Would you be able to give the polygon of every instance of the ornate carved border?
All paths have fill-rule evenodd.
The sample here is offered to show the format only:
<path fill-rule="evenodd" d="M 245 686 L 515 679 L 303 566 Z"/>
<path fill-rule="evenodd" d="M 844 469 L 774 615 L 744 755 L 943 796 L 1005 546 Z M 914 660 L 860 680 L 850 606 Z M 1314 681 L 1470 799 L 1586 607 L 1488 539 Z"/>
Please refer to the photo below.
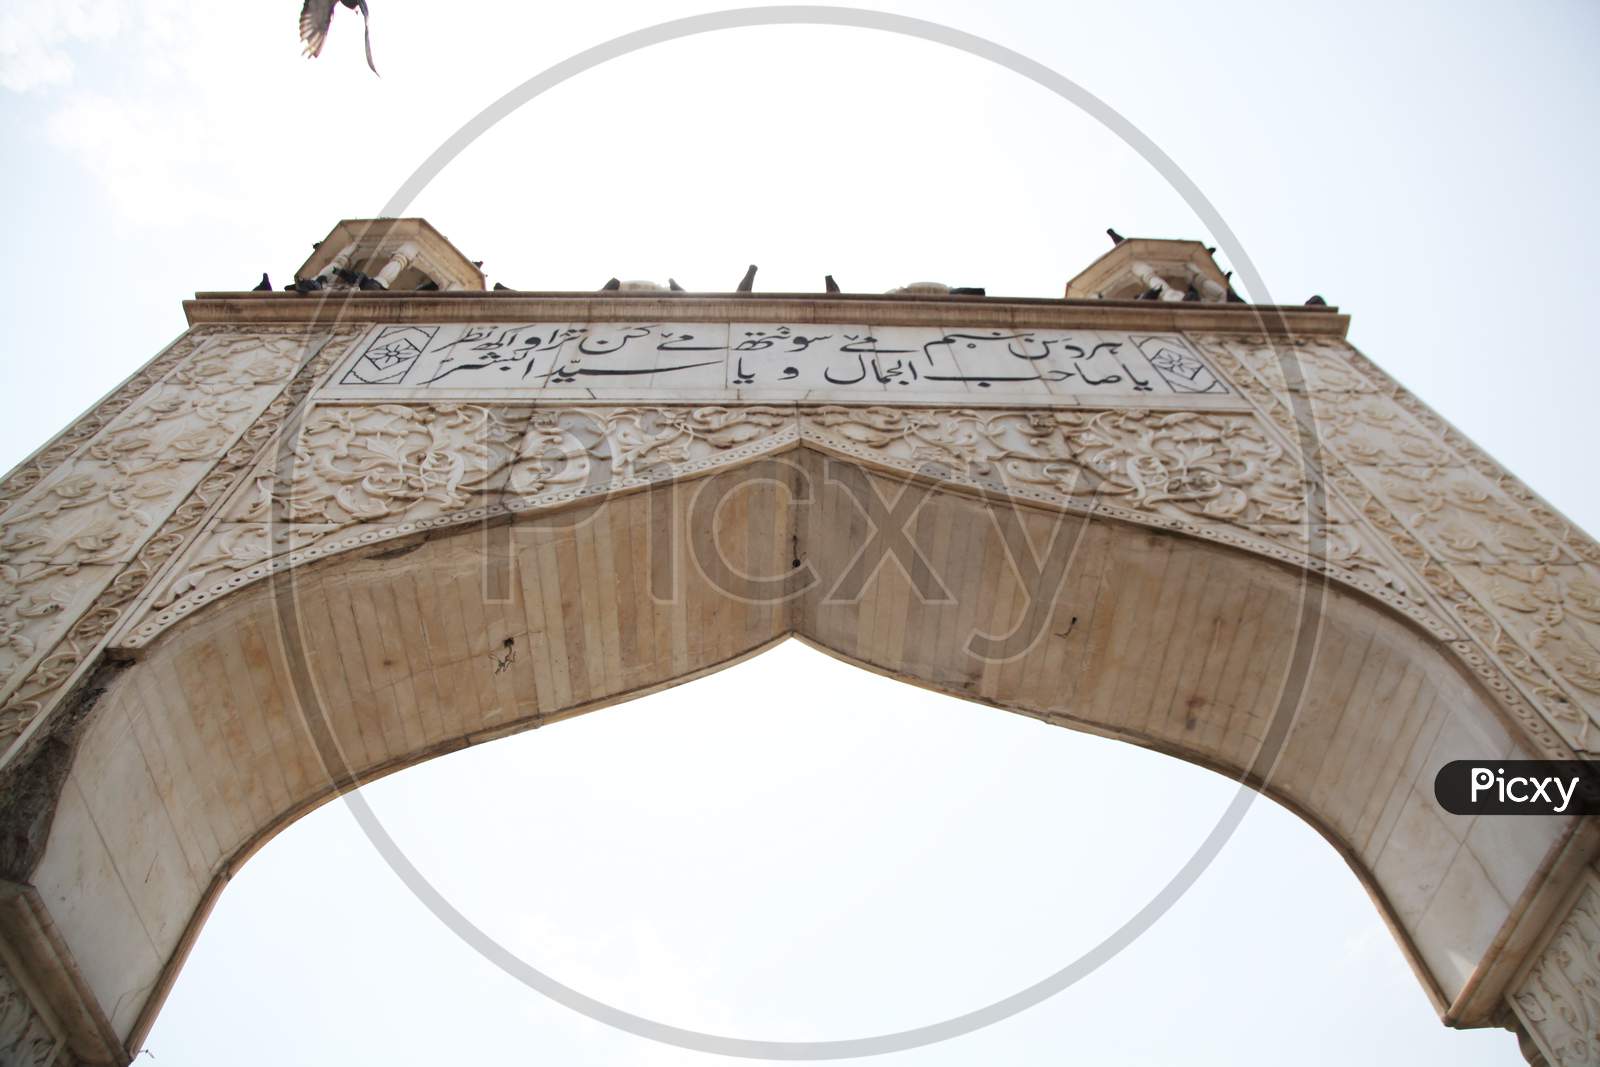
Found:
<path fill-rule="evenodd" d="M 539 409 L 599 418 L 619 413 L 669 416 L 709 412 L 726 413 L 730 426 L 749 413 L 776 415 L 780 421 L 755 437 L 706 454 L 651 466 L 642 473 L 607 473 L 575 488 L 559 487 L 531 493 L 516 493 L 515 488 L 493 493 L 493 501 L 391 523 L 348 523 L 306 545 L 241 567 L 218 566 L 212 573 L 227 574 L 222 580 L 202 580 L 184 571 L 195 564 L 204 546 L 199 543 L 169 577 L 165 596 L 158 596 L 147 613 L 131 619 L 116 637 L 117 648 L 143 649 L 168 628 L 210 602 L 281 571 L 382 542 L 454 526 L 483 522 L 523 513 L 555 510 L 691 477 L 791 448 L 799 439 L 799 428 L 793 412 L 759 404 L 735 409 L 661 406 L 645 408 L 590 407 Z M 257 486 L 241 485 L 226 510 L 231 514 Z M 390 405 L 381 407 L 413 409 L 473 407 L 469 405 Z M 175 597 L 171 594 L 173 583 L 188 583 L 193 589 Z M 519 461 L 539 460 L 538 453 L 515 455 L 507 466 Z M 257 472 L 270 480 L 270 472 Z"/>
<path fill-rule="evenodd" d="M 1448 430 L 1455 441 L 1467 440 L 1344 342 L 1317 341 L 1337 347 L 1338 359 L 1351 367 L 1366 390 L 1317 389 L 1313 383 L 1297 382 L 1290 388 L 1307 393 L 1319 427 L 1320 461 L 1331 497 L 1341 501 L 1381 532 L 1418 581 L 1433 609 L 1459 623 L 1462 632 L 1446 639 L 1451 649 L 1497 699 L 1543 756 L 1571 759 L 1575 753 L 1589 751 L 1600 739 L 1591 738 L 1587 720 L 1575 722 L 1572 704 L 1534 658 L 1511 637 L 1443 562 L 1417 539 L 1399 515 L 1367 487 L 1344 460 L 1339 447 L 1329 447 L 1325 439 L 1345 397 L 1375 395 L 1394 402 L 1432 433 Z M 1299 426 L 1280 389 L 1243 363 L 1234 348 L 1306 347 L 1308 341 L 1272 341 L 1259 336 L 1207 336 L 1189 338 L 1233 381 L 1248 400 L 1288 440 L 1299 440 Z M 1516 480 L 1474 449 L 1478 458 L 1491 466 L 1502 483 Z M 1435 460 L 1423 456 L 1417 466 L 1426 467 Z M 1574 528 L 1561 521 L 1561 532 L 1569 535 Z M 1376 383 L 1363 376 L 1376 371 Z"/>
<path fill-rule="evenodd" d="M 1579 889 L 1565 917 L 1554 928 L 1508 999 L 1516 1016 L 1553 1067 L 1572 1067 L 1600 1063 L 1600 877 L 1592 870 L 1586 871 Z"/>
<path fill-rule="evenodd" d="M 365 326 L 351 325 L 324 332 L 288 331 L 318 346 L 261 412 L 101 592 L 0 707 L 0 739 L 9 742 L 0 766 L 14 762 L 46 718 L 45 712 L 71 687 L 104 643 L 113 626 L 138 599 L 154 577 L 200 527 L 218 501 L 228 493 L 318 381 L 346 354 L 350 345 L 367 330 Z M 138 377 L 144 392 L 119 391 L 115 398 L 124 409 L 166 375 L 153 373 L 156 362 Z M 178 345 L 158 361 L 169 373 L 199 349 L 199 339 L 193 346 Z M 97 410 L 91 421 L 99 430 L 112 421 Z M 224 329 L 213 329 L 200 340 L 231 333 Z M 79 443 L 86 444 L 95 434 L 85 431 Z M 241 336 L 256 339 L 259 331 L 245 331 Z M 73 435 L 77 437 L 82 426 L 74 426 Z"/>
<path fill-rule="evenodd" d="M 1190 507 L 1169 501 L 1162 507 L 1119 505 L 1092 491 L 1080 497 L 1041 484 L 979 474 L 974 468 L 985 462 L 975 451 L 960 459 L 916 453 L 896 456 L 891 448 L 870 446 L 839 430 L 841 420 L 910 419 L 922 428 L 978 421 L 1043 419 L 1082 420 L 1105 414 L 1125 424 L 1194 419 L 1217 436 L 1229 421 L 1250 424 L 1255 417 L 1223 413 L 1180 415 L 1159 411 L 1062 411 L 859 408 L 813 405 L 701 410 L 725 412 L 728 424 L 738 423 L 739 411 L 788 411 L 788 425 L 710 455 L 657 467 L 646 475 L 604 476 L 580 488 L 557 488 L 533 494 L 504 493 L 473 506 L 394 521 L 349 522 L 336 529 L 315 531 L 310 542 L 263 556 L 244 555 L 231 564 L 205 555 L 223 536 L 213 529 L 206 539 L 198 539 L 164 579 L 161 589 L 141 613 L 128 619 L 114 636 L 114 646 L 133 650 L 148 647 L 163 631 L 207 604 L 279 571 L 397 538 L 518 513 L 556 509 L 734 465 L 802 443 L 907 474 L 928 477 L 957 490 L 995 492 L 1053 509 L 1094 515 L 1202 538 L 1323 574 L 1391 607 L 1443 642 L 1459 641 L 1463 635 L 1448 620 L 1410 592 L 1404 566 L 1368 542 L 1346 556 L 1361 561 L 1364 570 L 1340 565 L 1337 556 L 1295 545 L 1305 540 L 1303 518 L 1240 525 L 1206 513 L 1204 500 Z M 551 414 L 590 417 L 692 410 L 665 405 L 642 408 L 600 406 L 537 409 Z M 236 517 L 270 472 L 261 469 L 233 494 L 220 514 Z M 1054 449 L 1031 459 L 1012 450 L 1007 459 L 1051 464 L 1064 458 Z M 1275 459 L 1288 475 L 1298 470 L 1290 457 L 1279 451 Z M 412 410 L 430 405 L 384 405 L 389 409 Z M 1184 478 L 1214 473 L 1185 470 Z"/>
<path fill-rule="evenodd" d="M 191 355 L 209 338 L 228 331 L 228 327 L 211 325 L 192 327 L 54 438 L 20 463 L 0 479 L 0 515 L 50 473 L 70 459 L 110 422 Z"/>
<path fill-rule="evenodd" d="M 6 965 L 0 960 L 0 1062 L 18 1067 L 45 1067 L 57 1063 L 65 1047 L 65 1040 L 48 1018 L 40 1012 Z"/>

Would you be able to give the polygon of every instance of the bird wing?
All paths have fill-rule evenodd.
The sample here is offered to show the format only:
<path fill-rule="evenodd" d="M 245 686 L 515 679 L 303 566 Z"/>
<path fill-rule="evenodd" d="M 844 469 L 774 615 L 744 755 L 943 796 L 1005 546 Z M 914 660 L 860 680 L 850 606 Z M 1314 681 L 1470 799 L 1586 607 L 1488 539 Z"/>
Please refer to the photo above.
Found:
<path fill-rule="evenodd" d="M 305 47 L 305 55 L 315 58 L 319 56 L 325 44 L 332 18 L 335 0 L 304 0 L 299 21 L 299 29 L 300 37 Z"/>
<path fill-rule="evenodd" d="M 370 35 L 370 16 L 366 0 L 359 0 L 359 8 L 363 16 L 364 24 L 366 58 L 370 68 L 374 74 L 378 74 L 373 60 Z"/>

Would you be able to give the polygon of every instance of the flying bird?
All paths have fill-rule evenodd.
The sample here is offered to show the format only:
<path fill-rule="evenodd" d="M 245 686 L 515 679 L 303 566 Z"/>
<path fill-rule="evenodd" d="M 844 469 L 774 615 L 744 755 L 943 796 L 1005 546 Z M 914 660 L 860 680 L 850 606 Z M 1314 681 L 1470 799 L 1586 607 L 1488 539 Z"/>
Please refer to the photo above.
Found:
<path fill-rule="evenodd" d="M 304 0 L 299 22 L 300 37 L 305 46 L 305 54 L 313 59 L 319 56 L 325 44 L 334 10 L 335 0 Z M 368 64 L 374 74 L 378 74 L 373 60 L 370 39 L 370 16 L 366 0 L 336 0 L 349 9 L 361 11 L 364 21 L 366 56 Z"/>

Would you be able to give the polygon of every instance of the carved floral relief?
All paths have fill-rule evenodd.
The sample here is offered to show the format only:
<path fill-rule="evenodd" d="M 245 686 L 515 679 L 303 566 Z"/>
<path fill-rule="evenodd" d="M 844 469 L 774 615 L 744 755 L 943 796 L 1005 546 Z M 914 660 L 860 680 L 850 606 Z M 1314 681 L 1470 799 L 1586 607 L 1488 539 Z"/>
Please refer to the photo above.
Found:
<path fill-rule="evenodd" d="M 1596 618 L 1596 544 L 1542 503 L 1520 483 L 1351 348 L 1326 342 L 1272 346 L 1258 339 L 1203 338 L 1199 345 L 1226 369 L 1233 369 L 1244 391 L 1288 433 L 1310 413 L 1330 485 L 1393 543 L 1435 599 L 1477 642 L 1479 671 L 1502 669 L 1568 746 L 1584 752 L 1600 750 L 1600 618 Z M 1282 364 L 1299 365 L 1306 403 L 1292 404 Z"/>
<path fill-rule="evenodd" d="M 913 472 L 949 477 L 1001 491 L 1138 522 L 1153 522 L 1326 570 L 1409 613 L 1442 635 L 1449 632 L 1435 615 L 1424 616 L 1413 580 L 1365 534 L 1354 513 L 1338 501 L 1314 514 L 1315 500 L 1307 490 L 1308 474 L 1290 451 L 1265 432 L 1258 416 L 1215 412 L 1059 409 L 1027 411 L 826 407 L 804 411 L 806 438 Z"/>
<path fill-rule="evenodd" d="M 763 406 L 536 408 L 527 406 L 430 403 L 422 404 L 334 404 L 315 407 L 291 446 L 263 462 L 224 510 L 222 520 L 191 550 L 151 604 L 157 615 L 130 627 L 122 641 L 136 648 L 209 598 L 270 573 L 273 567 L 334 553 L 379 538 L 501 514 L 555 506 L 576 499 L 690 474 L 776 447 L 797 438 L 793 410 Z"/>
<path fill-rule="evenodd" d="M 1555 1067 L 1577 1067 L 1600 1062 L 1600 892 L 1592 875 L 1578 898 L 1511 999 L 1516 1014 L 1546 1052 Z"/>
<path fill-rule="evenodd" d="M 804 425 L 815 432 L 865 446 L 881 456 L 973 478 L 989 478 L 1001 485 L 1044 489 L 1067 501 L 1083 503 L 1105 499 L 1176 518 L 1204 518 L 1243 524 L 1304 522 L 1305 506 L 1301 475 L 1283 450 L 1263 436 L 1253 416 L 1191 412 L 1049 410 L 1027 412 L 974 410 L 826 407 L 806 412 Z"/>
<path fill-rule="evenodd" d="M 63 1044 L 6 969 L 0 966 L 0 1063 L 22 1067 L 45 1067 L 56 1062 Z"/>
<path fill-rule="evenodd" d="M 195 546 L 152 602 L 152 615 L 129 625 L 118 642 L 138 648 L 199 604 L 281 567 L 386 537 L 485 515 L 560 504 L 584 495 L 681 475 L 803 438 L 879 462 L 1139 521 L 1153 521 L 1299 562 L 1310 561 L 1416 615 L 1421 611 L 1402 567 L 1362 536 L 1355 515 L 1341 506 L 1308 526 L 1305 474 L 1251 415 L 1135 410 L 1016 410 L 827 406 L 796 409 L 758 406 L 539 408 L 436 404 L 329 405 L 315 410 L 287 455 L 260 466 L 213 530 Z"/>
<path fill-rule="evenodd" d="M 75 613 L 66 608 L 82 609 L 132 555 L 236 435 L 244 429 L 300 362 L 304 342 L 292 337 L 214 339 L 89 441 L 73 462 L 51 473 L 0 515 L 0 695 L 5 692 L 47 644 L 60 635 Z"/>
<path fill-rule="evenodd" d="M 159 568 L 203 520 L 311 385 L 363 330 L 347 326 L 309 336 L 301 329 L 237 334 L 220 327 L 195 330 L 25 465 L 2 487 L 13 495 L 0 520 L 0 738 L 13 740 L 52 703 Z"/>

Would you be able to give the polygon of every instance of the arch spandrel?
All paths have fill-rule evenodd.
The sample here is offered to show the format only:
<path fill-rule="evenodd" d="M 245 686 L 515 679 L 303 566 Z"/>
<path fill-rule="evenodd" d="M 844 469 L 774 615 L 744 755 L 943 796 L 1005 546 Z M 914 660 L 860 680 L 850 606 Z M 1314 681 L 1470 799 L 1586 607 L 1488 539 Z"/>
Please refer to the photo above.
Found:
<path fill-rule="evenodd" d="M 1463 1026 L 1503 1022 L 1502 1004 L 1547 1048 L 1570 1048 L 1560 984 L 1582 982 L 1550 954 L 1587 938 L 1583 873 L 1597 849 L 1587 826 L 1458 820 L 1433 806 L 1431 770 L 1449 756 L 1592 752 L 1600 657 L 1600 550 L 1343 341 L 1340 315 L 1278 309 L 1276 323 L 1298 333 L 1287 375 L 1252 308 L 776 298 L 606 301 L 514 295 L 474 312 L 464 300 L 342 301 L 343 324 L 309 325 L 304 302 L 207 297 L 190 306 L 200 326 L 0 485 L 0 537 L 34 523 L 56 538 L 50 553 L 16 539 L 0 546 L 0 621 L 9 673 L 0 703 L 12 792 L 29 797 L 4 866 L 17 890 L 0 911 L 6 967 L 30 977 L 28 996 L 88 1062 L 108 1061 L 148 1024 L 209 896 L 255 845 L 328 792 L 328 761 L 354 779 L 705 672 L 795 633 L 867 668 L 1079 729 L 1097 730 L 1261 783 L 1253 763 L 1289 671 L 1286 645 L 1311 573 L 1326 576 L 1306 697 L 1265 787 L 1320 828 L 1361 874 L 1447 1021 Z M 1000 384 L 1005 375 L 973 363 L 914 398 L 875 361 L 880 395 L 717 386 L 578 389 L 580 370 L 545 394 L 349 380 L 389 327 L 518 320 L 677 324 L 671 345 L 720 320 L 732 358 L 736 326 L 858 321 L 894 345 L 919 331 L 987 340 L 1009 330 L 1088 330 L 1146 358 L 1120 385 Z M 277 345 L 296 354 L 217 410 L 210 435 L 140 436 L 186 390 L 261 366 Z M 894 522 L 926 554 L 862 571 L 858 550 Z M 1326 504 L 1312 511 L 1300 451 L 1306 424 L 1316 428 Z M 309 692 L 333 709 L 320 750 L 297 718 Z M 54 566 L 83 594 L 42 605 L 30 587 Z M 691 515 L 696 491 L 735 485 L 712 513 Z M 114 552 L 94 547 L 101 519 L 125 524 Z M 284 588 L 295 589 L 290 644 L 279 627 Z M 116 888 L 141 861 L 151 878 L 129 893 Z M 75 491 L 78 484 L 118 483 L 120 494 Z M 671 595 L 657 588 L 663 542 Z M 1060 600 L 1030 595 L 1048 577 Z M 706 549 L 707 515 L 724 532 Z"/>

